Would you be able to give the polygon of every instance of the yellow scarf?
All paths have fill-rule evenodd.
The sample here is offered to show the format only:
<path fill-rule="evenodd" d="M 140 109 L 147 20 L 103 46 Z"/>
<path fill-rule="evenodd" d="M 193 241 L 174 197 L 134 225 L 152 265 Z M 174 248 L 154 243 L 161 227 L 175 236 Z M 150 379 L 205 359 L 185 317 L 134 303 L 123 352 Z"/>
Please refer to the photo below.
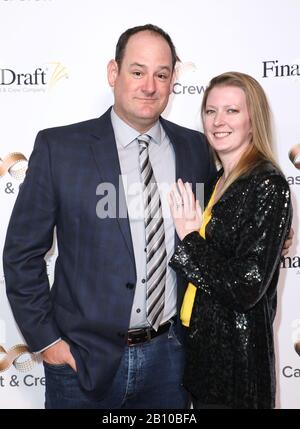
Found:
<path fill-rule="evenodd" d="M 194 302 L 197 288 L 191 283 L 189 283 L 186 291 L 184 297 L 181 309 L 180 315 L 181 321 L 184 326 L 189 327 Z M 214 190 L 208 203 L 203 213 L 202 224 L 199 233 L 204 240 L 205 238 L 205 230 L 207 225 L 211 219 L 211 208 L 213 204 L 217 187 L 219 180 L 215 186 Z"/>

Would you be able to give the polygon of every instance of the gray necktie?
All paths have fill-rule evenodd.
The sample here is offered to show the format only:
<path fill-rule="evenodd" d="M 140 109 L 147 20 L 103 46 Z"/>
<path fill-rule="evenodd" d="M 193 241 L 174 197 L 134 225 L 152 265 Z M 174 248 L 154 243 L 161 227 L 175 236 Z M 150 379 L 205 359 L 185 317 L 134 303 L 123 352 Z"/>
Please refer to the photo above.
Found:
<path fill-rule="evenodd" d="M 166 271 L 167 267 L 167 258 L 165 242 L 165 235 L 161 204 L 158 188 L 150 161 L 148 148 L 151 137 L 147 134 L 143 134 L 138 137 L 139 147 L 140 170 L 143 187 L 144 213 L 146 245 L 146 259 L 147 281 L 147 293 L 146 297 L 147 311 L 147 320 L 156 331 L 159 326 L 164 312 L 165 296 Z"/>

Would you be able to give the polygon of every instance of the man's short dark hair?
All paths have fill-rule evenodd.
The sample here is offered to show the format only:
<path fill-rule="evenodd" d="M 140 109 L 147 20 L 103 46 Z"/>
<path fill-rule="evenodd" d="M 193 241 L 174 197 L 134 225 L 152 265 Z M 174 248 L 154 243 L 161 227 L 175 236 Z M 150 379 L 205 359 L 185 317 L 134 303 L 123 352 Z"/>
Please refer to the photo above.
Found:
<path fill-rule="evenodd" d="M 147 24 L 142 26 L 138 26 L 128 29 L 123 33 L 121 35 L 117 43 L 116 47 L 115 56 L 115 60 L 118 64 L 120 69 L 122 63 L 125 51 L 129 38 L 135 34 L 139 32 L 145 31 L 149 31 L 156 34 L 160 36 L 167 42 L 169 46 L 171 51 L 172 61 L 172 69 L 174 70 L 175 65 L 177 61 L 180 61 L 177 55 L 175 47 L 170 36 L 163 30 L 159 27 L 151 24 Z"/>

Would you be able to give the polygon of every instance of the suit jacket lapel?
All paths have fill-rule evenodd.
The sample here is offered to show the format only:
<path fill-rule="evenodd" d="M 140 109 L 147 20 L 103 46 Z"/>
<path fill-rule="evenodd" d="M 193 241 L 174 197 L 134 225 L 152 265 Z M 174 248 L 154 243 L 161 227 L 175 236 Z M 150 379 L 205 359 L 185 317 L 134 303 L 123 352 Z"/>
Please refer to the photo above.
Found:
<path fill-rule="evenodd" d="M 133 262 L 134 262 L 134 254 L 128 215 L 125 194 L 121 176 L 121 172 L 116 143 L 110 117 L 110 108 L 96 123 L 96 127 L 91 133 L 96 139 L 91 145 L 91 149 L 93 153 L 96 164 L 102 183 L 108 183 L 113 185 L 116 192 L 116 209 L 117 219 L 121 232 L 126 243 Z"/>
<path fill-rule="evenodd" d="M 189 167 L 187 157 L 185 151 L 185 146 L 181 138 L 170 125 L 169 123 L 162 118 L 159 119 L 173 146 L 175 154 L 175 175 L 176 179 L 181 178 L 184 180 L 188 180 L 187 175 L 189 171 Z"/>
<path fill-rule="evenodd" d="M 169 123 L 162 118 L 160 118 L 161 123 L 173 146 L 175 154 L 175 172 L 176 182 L 180 177 L 184 182 L 191 179 L 187 176 L 190 170 L 188 159 L 186 155 L 186 149 L 183 141 L 180 135 L 178 135 Z M 175 245 L 179 244 L 179 239 L 175 231 Z"/>

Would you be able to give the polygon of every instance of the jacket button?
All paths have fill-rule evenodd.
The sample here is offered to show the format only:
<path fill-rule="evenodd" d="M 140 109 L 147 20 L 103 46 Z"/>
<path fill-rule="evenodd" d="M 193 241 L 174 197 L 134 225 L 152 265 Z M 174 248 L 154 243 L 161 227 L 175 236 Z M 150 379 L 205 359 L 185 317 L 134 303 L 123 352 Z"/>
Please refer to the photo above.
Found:
<path fill-rule="evenodd" d="M 127 283 L 126 286 L 128 289 L 133 289 L 134 288 L 134 284 L 130 283 Z"/>

